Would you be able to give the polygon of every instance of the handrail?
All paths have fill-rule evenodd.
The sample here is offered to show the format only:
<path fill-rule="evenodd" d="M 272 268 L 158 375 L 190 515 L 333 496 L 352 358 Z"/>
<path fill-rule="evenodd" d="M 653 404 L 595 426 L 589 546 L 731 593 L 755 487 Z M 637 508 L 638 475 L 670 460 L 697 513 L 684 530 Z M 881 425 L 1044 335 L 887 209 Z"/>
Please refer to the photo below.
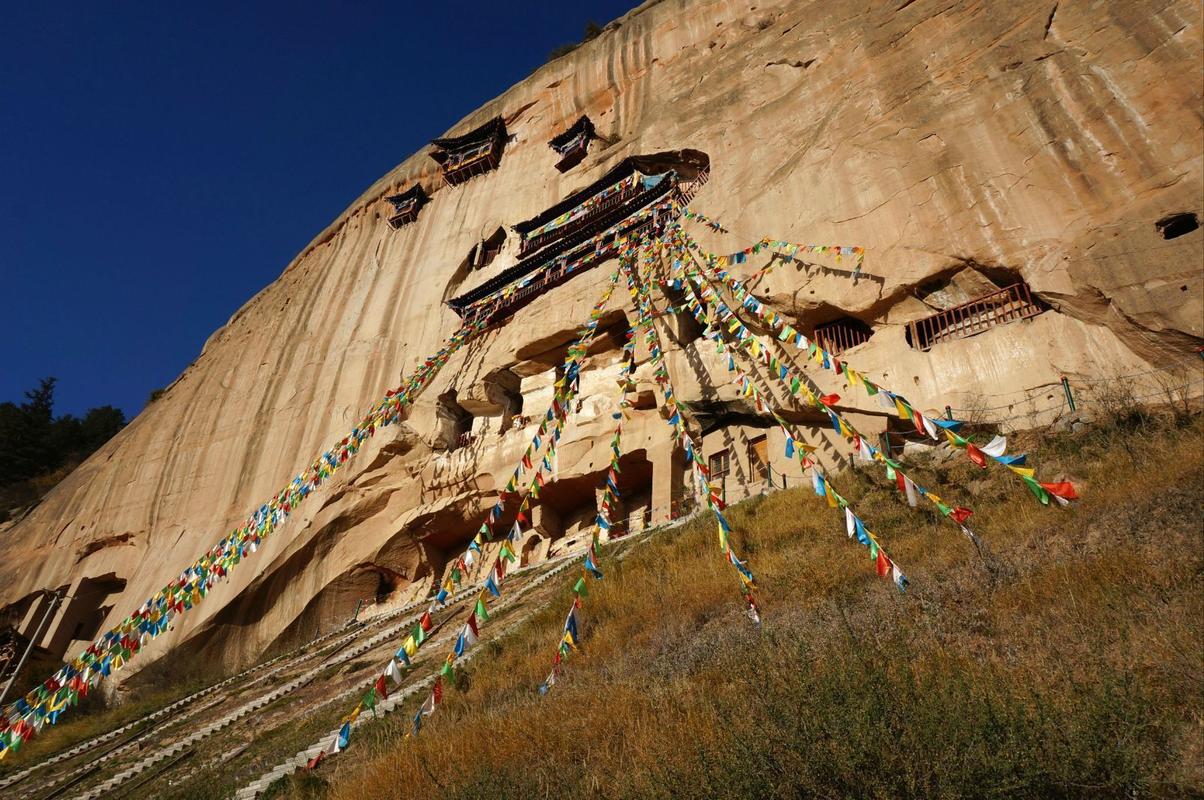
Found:
<path fill-rule="evenodd" d="M 577 219 L 566 223 L 565 225 L 530 238 L 522 239 L 520 246 L 520 255 L 526 255 L 535 251 L 555 240 L 571 234 L 576 229 L 592 221 L 602 214 L 626 202 L 643 194 L 647 190 L 631 187 L 619 192 L 603 200 L 585 214 Z"/>
<path fill-rule="evenodd" d="M 970 337 L 1004 323 L 1034 317 L 1045 311 L 1045 306 L 1033 298 L 1027 284 L 1019 282 L 919 320 L 908 322 L 908 337 L 913 348 L 928 351 L 935 343 Z"/>

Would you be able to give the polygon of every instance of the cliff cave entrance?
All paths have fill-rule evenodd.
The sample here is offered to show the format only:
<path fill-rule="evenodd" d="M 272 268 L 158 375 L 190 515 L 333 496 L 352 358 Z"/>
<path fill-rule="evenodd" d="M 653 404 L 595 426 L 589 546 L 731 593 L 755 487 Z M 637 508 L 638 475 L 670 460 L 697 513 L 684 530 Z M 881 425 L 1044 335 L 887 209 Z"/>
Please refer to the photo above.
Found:
<path fill-rule="evenodd" d="M 539 546 L 546 540 L 537 533 L 534 533 L 526 539 L 521 548 L 520 559 L 520 566 L 524 567 L 534 563 L 539 557 Z"/>
<path fill-rule="evenodd" d="M 905 337 L 911 348 L 927 351 L 939 343 L 974 336 L 1006 323 L 1028 319 L 1043 313 L 1048 308 L 1040 299 L 1033 296 L 1028 286 L 1022 281 L 1017 281 L 1009 286 L 985 293 L 971 300 L 940 311 L 928 317 L 908 322 Z"/>
<path fill-rule="evenodd" d="M 436 407 L 437 427 L 435 438 L 432 447 L 437 450 L 451 451 L 472 445 L 473 439 L 473 415 L 457 402 L 457 393 L 454 389 L 439 396 Z"/>
<path fill-rule="evenodd" d="M 104 621 L 113 609 L 113 604 L 104 602 L 112 595 L 121 593 L 126 588 L 126 580 L 112 573 L 99 576 L 81 578 L 72 587 L 56 615 L 54 622 L 41 642 L 44 647 L 57 655 L 67 652 L 72 642 L 81 641 L 91 642 L 99 632 Z"/>
<path fill-rule="evenodd" d="M 812 338 L 819 343 L 830 353 L 838 355 L 868 341 L 873 336 L 873 329 L 866 323 L 850 316 L 843 316 L 835 320 L 818 326 L 814 329 Z"/>
<path fill-rule="evenodd" d="M 1155 223 L 1156 230 L 1164 240 L 1171 240 L 1187 234 L 1199 229 L 1199 217 L 1194 213 L 1185 212 L 1168 215 Z"/>

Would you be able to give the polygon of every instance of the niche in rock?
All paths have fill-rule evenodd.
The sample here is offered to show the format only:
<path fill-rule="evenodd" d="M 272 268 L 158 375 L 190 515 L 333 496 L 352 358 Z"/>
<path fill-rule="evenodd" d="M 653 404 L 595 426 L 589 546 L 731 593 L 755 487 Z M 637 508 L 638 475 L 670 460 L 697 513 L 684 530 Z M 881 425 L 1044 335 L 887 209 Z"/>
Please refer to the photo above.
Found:
<path fill-rule="evenodd" d="M 504 432 L 512 427 L 521 427 L 524 421 L 522 417 L 523 405 L 520 376 L 506 368 L 493 371 L 486 376 L 483 382 L 486 405 L 479 410 L 466 401 L 462 404 L 476 414 L 494 416 L 500 413 L 501 419 L 500 431 Z"/>
<path fill-rule="evenodd" d="M 974 336 L 1006 323 L 1028 319 L 1049 309 L 1039 298 L 1034 296 L 1025 282 L 1011 275 L 1011 282 L 1001 286 L 988 280 L 979 290 L 979 294 L 961 302 L 946 307 L 929 316 L 908 322 L 905 335 L 907 343 L 914 349 L 927 350 L 939 343 Z"/>
<path fill-rule="evenodd" d="M 457 391 L 451 390 L 439 396 L 436 407 L 436 420 L 437 428 L 432 445 L 433 449 L 450 451 L 472 444 L 473 415 L 457 401 Z"/>
<path fill-rule="evenodd" d="M 475 246 L 470 257 L 472 269 L 477 270 L 483 269 L 490 265 L 503 249 L 507 235 L 504 227 L 499 227 L 492 235 L 483 240 Z"/>
<path fill-rule="evenodd" d="M 835 320 L 818 326 L 814 330 L 812 338 L 818 342 L 829 352 L 838 355 L 868 341 L 873 334 L 873 329 L 863 321 L 850 316 L 843 316 Z"/>
<path fill-rule="evenodd" d="M 702 327 L 689 310 L 677 311 L 672 316 L 672 322 L 669 326 L 670 335 L 678 345 L 684 345 L 699 339 L 702 335 Z M 684 308 L 686 297 L 685 290 L 670 284 L 665 287 L 665 294 L 674 308 Z"/>
<path fill-rule="evenodd" d="M 1188 212 L 1182 212 L 1169 215 L 1159 220 L 1155 223 L 1156 230 L 1164 240 L 1171 240 L 1187 234 L 1199 229 L 1199 219 L 1197 214 Z"/>
<path fill-rule="evenodd" d="M 93 639 L 99 631 L 104 620 L 113 609 L 113 604 L 104 602 L 112 595 L 123 592 L 127 581 L 112 572 L 101 576 L 82 578 L 73 588 L 69 597 L 65 598 L 57 620 L 43 640 L 42 645 L 52 652 L 58 654 L 65 653 L 72 641 Z"/>

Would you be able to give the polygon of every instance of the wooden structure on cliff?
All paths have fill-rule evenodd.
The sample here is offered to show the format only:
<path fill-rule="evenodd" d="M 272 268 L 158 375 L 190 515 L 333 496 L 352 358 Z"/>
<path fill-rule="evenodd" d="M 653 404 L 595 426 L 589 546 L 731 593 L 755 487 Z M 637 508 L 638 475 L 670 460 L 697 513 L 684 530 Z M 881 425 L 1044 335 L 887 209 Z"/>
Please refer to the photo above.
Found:
<path fill-rule="evenodd" d="M 548 142 L 549 146 L 562 157 L 556 165 L 556 169 L 563 173 L 580 163 L 587 156 L 589 143 L 597 137 L 593 122 L 583 114 L 571 127 Z"/>
<path fill-rule="evenodd" d="M 685 150 L 646 156 L 632 156 L 624 160 L 595 181 L 535 217 L 513 227 L 520 236 L 519 263 L 477 287 L 449 300 L 447 304 L 466 320 L 479 319 L 483 314 L 492 321 L 508 316 L 535 297 L 576 274 L 616 255 L 618 243 L 652 226 L 662 225 L 669 219 L 669 210 L 658 213 L 657 206 L 674 199 L 681 208 L 707 179 L 709 158 L 699 151 Z"/>
<path fill-rule="evenodd" d="M 492 171 L 499 166 L 508 136 L 504 120 L 498 116 L 462 136 L 441 138 L 431 141 L 435 149 L 430 156 L 441 166 L 443 179 L 450 185 L 458 185 L 477 175 Z"/>
<path fill-rule="evenodd" d="M 392 228 L 397 229 L 415 221 L 422 206 L 429 202 L 429 198 L 420 184 L 416 184 L 405 192 L 387 197 L 386 201 L 394 206 L 394 213 L 387 219 L 388 223 Z"/>

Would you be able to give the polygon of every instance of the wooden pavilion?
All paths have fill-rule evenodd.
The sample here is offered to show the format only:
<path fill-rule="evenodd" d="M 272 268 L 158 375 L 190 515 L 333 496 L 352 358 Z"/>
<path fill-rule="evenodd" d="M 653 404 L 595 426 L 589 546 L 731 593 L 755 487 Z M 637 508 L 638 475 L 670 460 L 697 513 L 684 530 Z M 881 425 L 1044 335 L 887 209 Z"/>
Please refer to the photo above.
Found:
<path fill-rule="evenodd" d="M 508 136 L 504 119 L 498 116 L 469 132 L 460 136 L 435 139 L 431 144 L 436 148 L 430 155 L 441 167 L 444 180 L 450 185 L 458 185 L 477 175 L 492 171 L 499 166 Z"/>
<path fill-rule="evenodd" d="M 580 163 L 588 153 L 589 142 L 597 137 L 593 122 L 583 114 L 571 127 L 548 142 L 549 146 L 562 157 L 556 165 L 556 169 L 563 173 Z"/>
<path fill-rule="evenodd" d="M 386 201 L 393 205 L 394 212 L 388 219 L 388 224 L 396 230 L 416 220 L 421 207 L 430 201 L 420 184 L 416 184 L 409 189 L 402 193 L 386 197 Z"/>

